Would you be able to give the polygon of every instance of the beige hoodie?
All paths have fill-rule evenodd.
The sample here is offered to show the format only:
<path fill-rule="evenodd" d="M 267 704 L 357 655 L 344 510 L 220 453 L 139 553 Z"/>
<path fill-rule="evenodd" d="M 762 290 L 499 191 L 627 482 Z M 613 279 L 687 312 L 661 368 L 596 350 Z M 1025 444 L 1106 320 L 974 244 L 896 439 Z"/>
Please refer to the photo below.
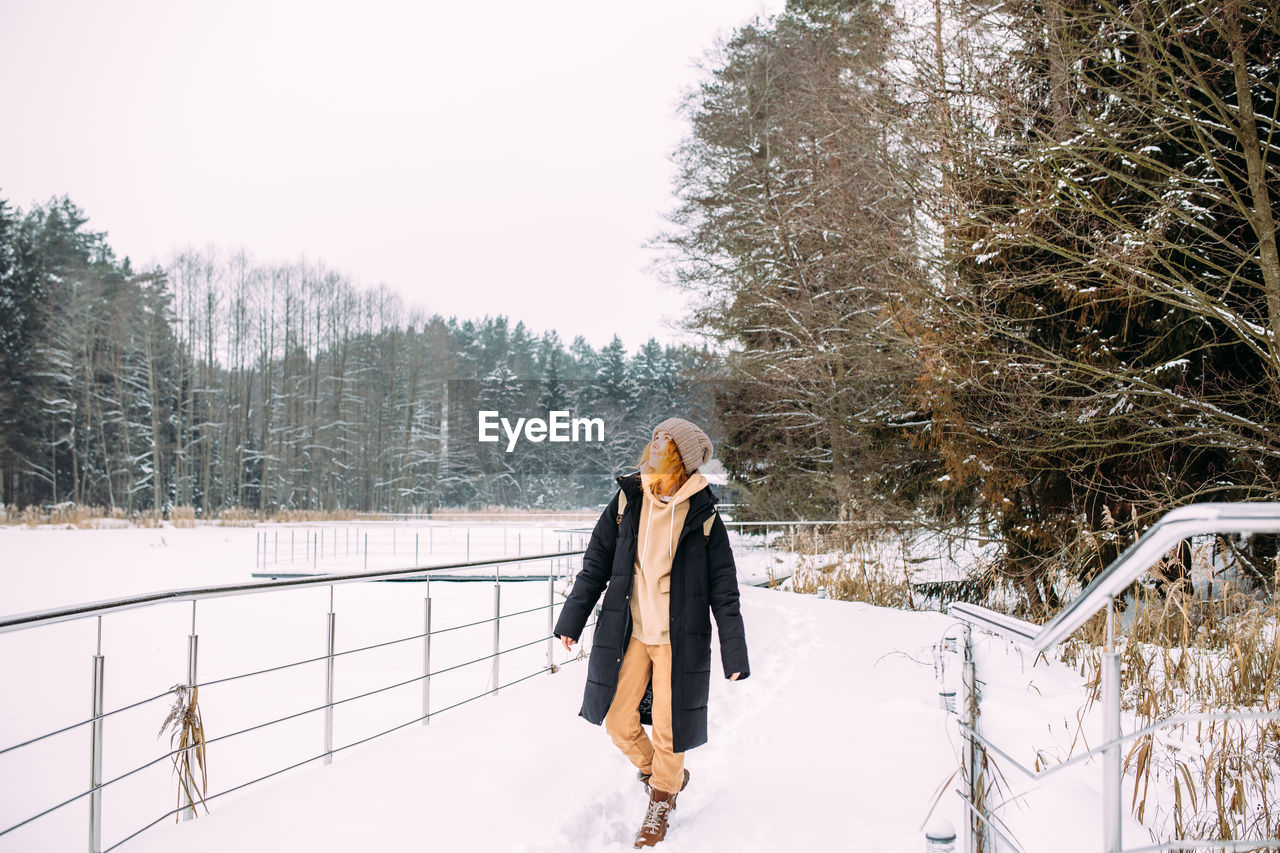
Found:
<path fill-rule="evenodd" d="M 688 499 L 708 485 L 706 478 L 696 471 L 673 496 L 665 500 L 653 498 L 648 488 L 651 477 L 647 474 L 641 473 L 643 498 L 639 524 L 630 609 L 633 620 L 633 637 L 648 645 L 669 644 L 670 576 L 675 548 L 688 513 Z"/>

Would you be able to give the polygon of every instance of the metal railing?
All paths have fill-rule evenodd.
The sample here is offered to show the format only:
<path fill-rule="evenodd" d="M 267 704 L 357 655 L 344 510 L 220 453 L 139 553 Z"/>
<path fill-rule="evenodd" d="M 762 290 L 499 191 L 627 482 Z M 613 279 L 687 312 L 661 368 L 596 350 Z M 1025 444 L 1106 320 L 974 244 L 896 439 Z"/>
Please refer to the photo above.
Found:
<path fill-rule="evenodd" d="M 374 562 L 412 557 L 414 566 L 436 554 L 439 546 L 444 545 L 467 562 L 472 559 L 473 543 L 480 552 L 499 553 L 503 556 L 520 556 L 535 545 L 541 553 L 554 543 L 556 550 L 562 550 L 562 541 L 550 542 L 548 534 L 583 531 L 551 528 L 540 525 L 499 524 L 484 522 L 430 522 L 414 524 L 395 520 L 363 521 L 315 524 L 303 522 L 276 524 L 256 532 L 255 566 L 260 576 L 274 574 L 267 568 L 287 565 L 317 572 L 323 567 L 338 565 L 355 567 L 369 572 L 371 556 Z M 501 543 L 494 548 L 494 534 L 501 534 Z"/>
<path fill-rule="evenodd" d="M 207 746 L 313 714 L 324 713 L 324 750 L 306 758 L 197 800 L 206 803 L 318 760 L 328 764 L 335 754 L 415 724 L 426 724 L 435 716 L 544 673 L 557 671 L 560 665 L 583 657 L 581 653 L 557 664 L 554 658 L 555 639 L 552 633 L 557 604 L 556 580 L 576 576 L 575 560 L 581 561 L 582 549 L 429 566 L 422 566 L 173 590 L 126 597 L 0 618 L 0 633 L 24 631 L 55 624 L 92 618 L 97 620 L 97 648 L 92 660 L 92 715 L 87 719 L 0 748 L 0 756 L 13 754 L 64 733 L 86 727 L 91 734 L 88 789 L 50 805 L 16 823 L 0 829 L 0 839 L 87 798 L 89 853 L 102 853 L 102 791 L 153 766 L 174 759 L 194 746 L 170 750 L 103 781 L 104 722 L 109 718 L 160 700 L 172 698 L 172 689 L 107 711 L 104 700 L 105 658 L 102 647 L 102 619 L 129 610 L 190 601 L 192 609 L 191 631 L 187 644 L 187 687 L 201 689 L 323 662 L 325 666 L 325 703 L 210 738 Z M 326 654 L 201 682 L 197 679 L 198 647 L 196 612 L 198 602 L 219 598 L 328 586 L 330 592 L 326 626 Z M 336 585 L 413 579 L 426 581 L 423 632 L 340 651 L 336 648 L 336 619 L 333 590 Z M 422 641 L 422 674 L 335 700 L 335 659 L 414 641 Z M 373 734 L 335 747 L 333 708 L 420 682 L 422 686 L 421 714 Z M 493 616 L 445 628 L 432 627 L 431 577 L 466 570 L 490 570 L 493 583 Z M 502 567 L 531 563 L 546 563 L 547 604 L 508 613 L 501 613 Z M 491 653 L 439 668 L 432 669 L 432 637 L 490 623 L 493 627 Z M 440 708 L 431 708 L 431 678 L 491 661 L 491 673 L 486 690 Z M 543 611 L 547 612 L 546 634 L 507 648 L 501 648 L 500 621 Z M 499 665 L 503 656 L 546 642 L 546 665 L 503 684 Z M 195 803 L 185 796 L 177 806 L 112 843 L 106 850 L 114 850 L 167 818 L 194 816 Z"/>
<path fill-rule="evenodd" d="M 965 853 L 995 853 L 995 839 L 1016 853 L 1019 849 L 986 810 L 985 752 L 990 751 L 1031 779 L 1039 781 L 1102 754 L 1103 758 L 1103 836 L 1101 849 L 1106 853 L 1143 853 L 1172 850 L 1225 850 L 1280 849 L 1280 839 L 1238 840 L 1183 840 L 1125 849 L 1122 845 L 1122 745 L 1165 727 L 1192 721 L 1264 721 L 1280 719 L 1280 712 L 1216 712 L 1173 715 L 1130 733 L 1122 733 L 1120 656 L 1115 648 L 1114 599 L 1183 540 L 1196 535 L 1280 533 L 1280 502 L 1194 504 L 1168 512 L 1094 579 L 1074 601 L 1049 622 L 1041 626 L 968 603 L 951 603 L 949 613 L 961 621 L 965 700 L 959 725 L 966 741 L 963 763 L 966 789 L 960 792 L 968 815 L 965 834 Z M 978 704 L 970 628 L 979 628 L 1021 643 L 1039 654 L 1067 638 L 1105 607 L 1107 614 L 1107 640 L 1102 657 L 1103 743 L 1058 765 L 1039 771 L 1026 767 L 980 733 L 978 722 Z"/>

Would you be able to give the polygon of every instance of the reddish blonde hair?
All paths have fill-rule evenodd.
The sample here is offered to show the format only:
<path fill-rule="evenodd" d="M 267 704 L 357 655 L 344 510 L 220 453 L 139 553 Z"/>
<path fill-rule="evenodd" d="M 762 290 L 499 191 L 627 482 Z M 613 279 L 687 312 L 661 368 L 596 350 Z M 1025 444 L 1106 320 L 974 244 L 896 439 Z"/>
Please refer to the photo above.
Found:
<path fill-rule="evenodd" d="M 678 448 L 673 440 L 668 439 L 665 449 L 656 466 L 649 465 L 648 456 L 648 444 L 637 464 L 641 469 L 650 471 L 649 490 L 654 498 L 664 495 L 674 494 L 688 479 Z"/>

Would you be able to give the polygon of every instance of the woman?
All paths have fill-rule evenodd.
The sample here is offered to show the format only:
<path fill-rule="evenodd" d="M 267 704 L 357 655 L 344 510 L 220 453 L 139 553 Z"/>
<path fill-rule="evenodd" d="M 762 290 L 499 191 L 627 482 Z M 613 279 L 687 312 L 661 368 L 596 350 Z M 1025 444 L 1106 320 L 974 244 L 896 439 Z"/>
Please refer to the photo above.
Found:
<path fill-rule="evenodd" d="M 634 841 L 637 848 L 655 845 L 665 837 L 669 813 L 690 777 L 684 766 L 684 752 L 707 742 L 707 707 L 710 677 L 711 614 L 718 627 L 724 676 L 735 682 L 750 675 L 734 560 L 725 527 L 715 511 L 716 498 L 700 469 L 712 456 L 712 444 L 704 432 L 689 421 L 672 417 L 657 425 L 638 465 L 640 471 L 618 478 L 619 491 L 596 524 L 577 577 L 554 631 L 567 650 L 576 643 L 602 590 L 604 598 L 595 632 L 580 716 L 597 725 L 603 721 L 614 743 L 634 763 L 650 797 L 644 821 Z M 645 734 L 641 721 L 652 723 L 652 737 Z"/>

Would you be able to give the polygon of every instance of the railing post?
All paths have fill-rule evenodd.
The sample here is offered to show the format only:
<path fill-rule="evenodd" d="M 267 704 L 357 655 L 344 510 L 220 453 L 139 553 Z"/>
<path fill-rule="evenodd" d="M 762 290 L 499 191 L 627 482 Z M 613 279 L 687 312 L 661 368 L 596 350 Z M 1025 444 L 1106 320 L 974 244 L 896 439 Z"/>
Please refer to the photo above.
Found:
<path fill-rule="evenodd" d="M 1121 701 L 1120 656 L 1115 650 L 1114 599 L 1108 597 L 1106 610 L 1107 624 L 1107 643 L 1103 658 L 1103 737 L 1106 742 L 1116 741 L 1121 735 Z M 1122 805 L 1121 785 L 1122 779 L 1121 744 L 1115 744 L 1104 749 L 1103 814 L 1104 853 L 1118 853 L 1122 848 L 1121 827 Z"/>
<path fill-rule="evenodd" d="M 368 566 L 368 535 L 367 531 L 364 535 L 364 568 L 367 572 Z"/>
<path fill-rule="evenodd" d="M 192 629 L 188 639 L 188 657 L 187 684 L 191 691 L 188 695 L 194 697 L 194 689 L 197 683 L 198 639 L 195 628 L 196 620 L 196 601 L 192 600 Z M 184 805 L 181 812 L 181 817 L 183 821 L 194 819 L 196 815 L 194 803 L 190 792 L 184 785 L 183 790 L 183 797 Z"/>
<path fill-rule="evenodd" d="M 495 566 L 494 600 L 493 639 L 493 651 L 492 676 L 493 694 L 497 694 L 500 682 L 499 683 L 500 662 L 499 658 L 500 614 L 500 597 L 501 587 L 497 575 Z"/>
<path fill-rule="evenodd" d="M 330 586 L 330 610 L 327 615 L 327 651 L 326 674 L 326 700 L 324 730 L 324 764 L 328 765 L 332 763 L 333 736 L 333 710 L 335 661 L 334 657 L 336 632 L 335 628 L 334 597 L 333 586 Z"/>
<path fill-rule="evenodd" d="M 967 765 L 966 796 L 978 813 L 969 812 L 967 816 L 965 838 L 965 853 L 988 853 L 987 834 L 983 821 L 986 817 L 985 798 L 985 782 L 979 766 L 981 751 L 975 738 L 966 732 L 965 761 Z M 978 726 L 979 709 L 977 693 L 976 665 L 972 653 L 972 637 L 969 627 L 965 626 L 963 638 L 962 693 L 963 708 L 962 716 L 967 726 L 976 731 Z"/>
<path fill-rule="evenodd" d="M 261 531 L 255 531 L 255 568 L 259 568 L 262 554 L 262 535 Z"/>
<path fill-rule="evenodd" d="M 423 670 L 424 674 L 423 685 L 422 711 L 423 715 L 423 724 L 427 725 L 430 721 L 431 647 L 432 601 L 429 592 L 424 601 L 425 607 L 425 626 L 423 656 Z M 428 580 L 428 591 L 430 581 Z"/>
<path fill-rule="evenodd" d="M 549 574 L 547 582 L 548 594 L 547 621 L 548 630 L 547 649 L 547 668 L 555 672 L 554 657 L 554 606 L 555 602 L 554 597 L 555 593 L 553 572 L 549 569 Z"/>
<path fill-rule="evenodd" d="M 89 799 L 89 853 L 101 853 L 102 798 L 101 791 L 103 743 L 103 731 L 105 658 L 102 654 L 101 641 L 101 617 L 99 615 L 97 652 L 93 658 L 91 746 L 91 793 Z"/>

